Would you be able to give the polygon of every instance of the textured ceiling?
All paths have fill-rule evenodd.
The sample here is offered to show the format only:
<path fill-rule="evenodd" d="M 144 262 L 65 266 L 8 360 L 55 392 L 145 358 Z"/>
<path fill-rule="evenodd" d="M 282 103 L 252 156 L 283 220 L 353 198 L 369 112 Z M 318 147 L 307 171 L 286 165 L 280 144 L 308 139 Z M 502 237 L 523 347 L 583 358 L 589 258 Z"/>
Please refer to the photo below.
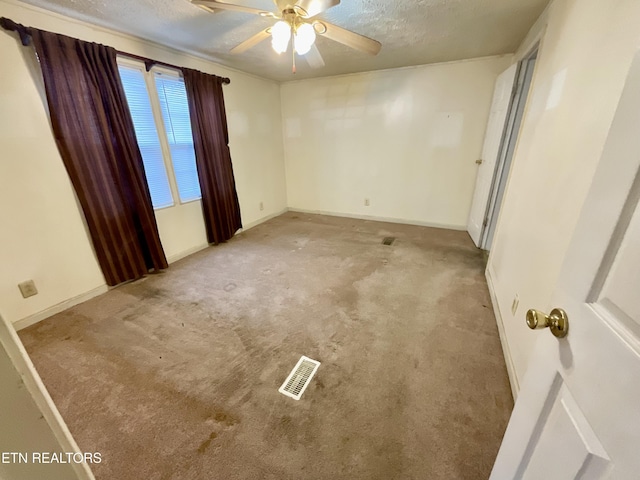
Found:
<path fill-rule="evenodd" d="M 316 43 L 327 65 L 319 69 L 311 69 L 303 59 L 298 60 L 298 73 L 294 76 L 291 72 L 291 56 L 286 54 L 279 56 L 272 50 L 268 40 L 240 55 L 229 55 L 229 50 L 255 33 L 273 24 L 274 20 L 240 12 L 220 11 L 214 14 L 190 4 L 188 0 L 25 0 L 30 4 L 65 15 L 204 56 L 218 63 L 267 78 L 283 81 L 449 61 L 514 52 L 549 0 L 346 0 L 317 17 L 380 41 L 383 46 L 381 52 L 375 58 L 319 36 Z M 274 0 L 225 0 L 232 3 L 275 11 Z"/>

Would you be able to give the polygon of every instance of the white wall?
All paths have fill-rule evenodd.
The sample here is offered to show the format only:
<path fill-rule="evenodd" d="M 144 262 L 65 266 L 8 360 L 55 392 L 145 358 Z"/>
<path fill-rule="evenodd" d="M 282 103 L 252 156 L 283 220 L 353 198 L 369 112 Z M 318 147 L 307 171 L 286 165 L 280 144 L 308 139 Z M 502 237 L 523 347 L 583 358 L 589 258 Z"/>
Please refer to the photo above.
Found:
<path fill-rule="evenodd" d="M 481 153 L 495 79 L 512 61 L 507 56 L 300 81 L 283 84 L 281 90 L 289 208 L 357 216 L 366 216 L 420 224 L 465 228 L 474 187 L 478 159 Z M 370 206 L 365 206 L 364 198 L 370 199 Z"/>
<path fill-rule="evenodd" d="M 15 35 L 0 30 L 0 64 L 4 65 L 0 79 L 0 216 L 0 310 L 8 320 L 35 319 L 70 305 L 68 300 L 106 291 L 104 279 L 96 261 L 69 180 L 54 142 L 45 108 L 42 81 L 28 50 L 21 46 Z M 189 55 L 54 14 L 11 0 L 0 0 L 0 14 L 23 24 L 109 45 L 121 50 L 231 78 L 232 83 L 224 88 L 229 127 L 231 153 L 244 226 L 248 227 L 287 208 L 281 125 L 279 84 L 228 69 Z M 207 245 L 199 201 L 156 212 L 163 248 L 169 260 L 173 261 Z M 21 297 L 17 284 L 28 279 L 34 279 L 40 294 L 27 299 Z"/>
<path fill-rule="evenodd" d="M 512 364 L 516 389 L 526 370 L 537 335 L 529 331 L 525 324 L 524 313 L 529 307 L 547 311 L 554 307 L 550 302 L 570 239 L 601 154 L 633 55 L 640 40 L 640 3 L 636 0 L 555 0 L 545 16 L 546 28 L 538 58 L 535 74 L 516 150 L 487 271 L 504 329 L 508 362 Z M 521 299 L 515 317 L 511 312 L 512 300 L 517 293 Z"/>

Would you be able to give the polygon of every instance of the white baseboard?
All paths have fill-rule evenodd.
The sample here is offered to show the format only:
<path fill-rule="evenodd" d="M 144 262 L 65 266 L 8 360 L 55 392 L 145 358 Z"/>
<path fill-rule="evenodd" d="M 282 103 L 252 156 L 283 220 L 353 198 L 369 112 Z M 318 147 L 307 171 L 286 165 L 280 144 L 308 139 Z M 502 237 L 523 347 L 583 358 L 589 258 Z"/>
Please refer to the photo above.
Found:
<path fill-rule="evenodd" d="M 167 263 L 171 264 L 188 256 L 195 253 L 208 247 L 209 245 L 208 243 L 204 243 L 191 248 L 174 255 L 167 257 Z"/>
<path fill-rule="evenodd" d="M 241 230 L 242 232 L 250 229 L 271 219 L 281 215 L 285 213 L 290 210 L 287 208 L 282 209 L 282 210 L 272 214 L 270 214 L 257 220 L 244 225 L 242 229 Z"/>
<path fill-rule="evenodd" d="M 209 243 L 204 243 L 168 257 L 167 258 L 168 263 L 171 264 L 176 262 L 186 257 L 209 247 Z M 288 211 L 286 208 L 278 212 L 270 214 L 255 221 L 249 223 L 243 226 L 243 228 L 238 231 L 240 233 L 258 225 L 278 216 L 279 216 Z"/>
<path fill-rule="evenodd" d="M 296 208 L 289 208 L 288 211 L 294 212 L 325 215 L 332 216 L 365 220 L 412 225 L 428 227 L 445 229 L 463 231 L 467 231 L 467 225 L 462 225 L 444 224 L 432 222 L 425 222 L 400 218 L 384 217 L 336 212 L 317 210 L 311 210 Z"/>
<path fill-rule="evenodd" d="M 109 288 L 106 284 L 72 298 L 59 303 L 46 309 L 13 322 L 13 327 L 18 331 L 33 325 L 47 318 L 104 293 L 108 292 Z M 179 260 L 208 247 L 210 245 L 205 243 L 171 256 L 167 258 L 168 263 L 171 264 Z M 288 211 L 286 208 L 281 211 L 266 216 L 258 220 L 245 225 L 241 231 L 247 230 L 282 214 Z"/>
<path fill-rule="evenodd" d="M 59 303 L 39 312 L 13 322 L 13 326 L 17 331 L 26 328 L 54 315 L 97 296 L 107 292 L 110 288 L 105 284 Z"/>
<path fill-rule="evenodd" d="M 490 265 L 486 269 L 485 273 L 494 313 L 495 316 L 504 357 L 513 397 L 515 402 L 520 388 L 515 371 L 515 367 L 508 342 L 501 313 L 495 292 Z"/>
<path fill-rule="evenodd" d="M 309 210 L 294 208 L 285 208 L 280 211 L 266 216 L 245 225 L 241 231 L 245 231 L 289 211 L 302 213 L 317 214 L 349 218 L 403 224 L 458 230 L 466 230 L 466 226 L 442 224 L 395 218 L 382 217 L 363 215 L 356 215 L 334 212 L 315 210 Z M 16 330 L 21 330 L 85 301 L 107 292 L 110 288 L 105 284 L 70 299 L 64 301 L 39 312 L 13 322 L 13 325 Z M 208 244 L 202 244 L 166 258 L 170 264 L 208 247 Z M 493 296 L 492 286 L 489 286 L 496 313 L 496 317 L 499 318 L 499 313 L 496 309 L 497 304 Z M 503 329 L 499 320 L 499 328 L 501 332 L 501 341 L 503 338 Z M 491 283 L 488 276 L 488 281 L 490 285 Z M 512 376 L 510 369 L 510 379 Z"/>

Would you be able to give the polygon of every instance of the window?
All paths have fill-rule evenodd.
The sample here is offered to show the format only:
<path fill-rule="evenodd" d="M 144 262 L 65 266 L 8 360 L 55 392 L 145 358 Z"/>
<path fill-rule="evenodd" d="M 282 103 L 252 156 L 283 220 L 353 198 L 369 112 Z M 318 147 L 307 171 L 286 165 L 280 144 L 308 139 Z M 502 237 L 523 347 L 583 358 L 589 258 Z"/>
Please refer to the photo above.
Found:
<path fill-rule="evenodd" d="M 196 167 L 187 96 L 183 80 L 176 73 L 162 72 L 153 69 L 151 73 L 147 73 L 143 66 L 119 60 L 119 72 L 134 124 L 138 144 L 143 158 L 144 168 L 152 199 L 153 207 L 157 209 L 173 206 L 175 193 L 182 203 L 200 199 L 201 195 Z"/>
<path fill-rule="evenodd" d="M 141 70 L 120 65 L 119 70 L 121 79 L 133 121 L 139 148 L 142 155 L 145 172 L 154 208 L 161 208 L 174 205 L 173 199 L 165 166 L 163 154 L 149 97 L 144 76 Z"/>
<path fill-rule="evenodd" d="M 160 73 L 154 73 L 155 83 L 162 114 L 164 126 L 170 151 L 175 177 L 181 202 L 185 202 L 201 198 L 201 194 L 196 166 L 187 95 L 183 80 L 178 77 L 173 77 Z"/>

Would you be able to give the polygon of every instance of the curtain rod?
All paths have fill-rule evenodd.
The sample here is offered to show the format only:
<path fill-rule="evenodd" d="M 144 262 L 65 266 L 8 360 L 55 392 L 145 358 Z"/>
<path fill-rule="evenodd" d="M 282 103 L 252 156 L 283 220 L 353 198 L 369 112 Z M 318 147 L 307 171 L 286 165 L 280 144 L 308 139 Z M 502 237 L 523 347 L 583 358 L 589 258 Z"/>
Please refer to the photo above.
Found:
<path fill-rule="evenodd" d="M 31 34 L 31 28 L 17 23 L 12 20 L 5 17 L 0 17 L 0 27 L 6 30 L 18 32 L 23 46 L 28 46 Z M 174 69 L 180 70 L 183 68 L 178 66 L 164 62 L 155 60 L 138 55 L 116 50 L 117 54 L 144 62 L 146 70 L 147 72 L 155 65 L 163 66 Z M 230 79 L 226 77 L 219 77 L 222 84 L 227 85 L 231 83 Z"/>
<path fill-rule="evenodd" d="M 122 56 L 124 56 L 144 62 L 147 73 L 155 65 L 157 65 L 179 70 L 183 67 L 178 66 L 164 62 L 151 59 L 142 56 L 121 51 L 117 51 L 117 53 Z M 222 84 L 227 85 L 231 83 L 230 79 L 226 77 L 219 77 Z"/>

